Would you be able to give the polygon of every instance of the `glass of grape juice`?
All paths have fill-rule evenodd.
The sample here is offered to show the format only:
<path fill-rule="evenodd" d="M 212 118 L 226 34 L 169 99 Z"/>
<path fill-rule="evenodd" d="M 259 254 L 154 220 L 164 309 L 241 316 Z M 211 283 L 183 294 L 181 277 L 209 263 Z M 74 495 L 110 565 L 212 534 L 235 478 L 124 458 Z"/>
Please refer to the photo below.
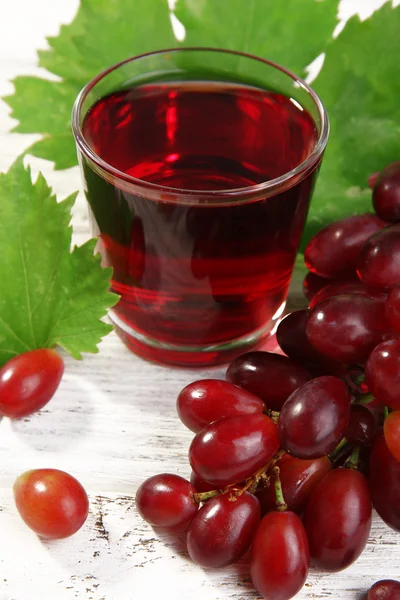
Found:
<path fill-rule="evenodd" d="M 327 114 L 317 95 L 306 83 L 286 69 L 268 61 L 239 52 L 202 48 L 182 48 L 155 52 L 128 59 L 106 70 L 86 85 L 78 97 L 73 110 L 73 126 L 88 204 L 92 231 L 97 237 L 103 265 L 113 267 L 112 288 L 121 298 L 109 314 L 119 336 L 131 350 L 148 359 L 163 363 L 191 366 L 220 364 L 262 343 L 270 334 L 284 310 L 291 275 L 311 196 L 327 140 L 329 128 Z"/>

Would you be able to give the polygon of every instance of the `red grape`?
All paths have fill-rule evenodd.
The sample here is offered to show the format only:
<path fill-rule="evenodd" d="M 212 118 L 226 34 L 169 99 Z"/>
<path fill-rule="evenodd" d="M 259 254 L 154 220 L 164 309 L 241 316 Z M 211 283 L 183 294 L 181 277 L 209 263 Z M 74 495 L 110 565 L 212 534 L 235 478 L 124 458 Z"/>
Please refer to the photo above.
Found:
<path fill-rule="evenodd" d="M 390 451 L 396 460 L 400 463 L 400 410 L 398 410 L 393 412 L 388 415 L 384 422 L 384 435 L 386 443 Z"/>
<path fill-rule="evenodd" d="M 242 355 L 233 360 L 228 368 L 226 376 L 229 381 L 251 392 L 263 400 L 269 409 L 279 410 L 292 392 L 311 378 L 309 372 L 300 364 L 282 355 L 260 351 L 254 351 Z"/>
<path fill-rule="evenodd" d="M 343 278 L 354 274 L 359 253 L 362 246 L 370 236 L 386 225 L 375 215 L 367 213 L 367 214 L 352 216 L 330 224 L 318 232 L 307 245 L 304 255 L 305 261 L 309 270 L 323 277 L 335 279 Z"/>
<path fill-rule="evenodd" d="M 389 324 L 395 332 L 400 333 L 400 284 L 391 289 L 388 295 L 385 307 L 386 315 L 387 320 Z"/>
<path fill-rule="evenodd" d="M 247 491 L 237 497 L 230 493 L 226 493 L 210 500 L 200 509 L 191 523 L 187 535 L 187 549 L 192 560 L 204 567 L 217 568 L 227 566 L 238 560 L 249 548 L 260 520 L 260 505 L 258 499 Z"/>
<path fill-rule="evenodd" d="M 189 481 L 177 475 L 165 473 L 153 476 L 144 481 L 138 489 L 136 495 L 136 506 L 143 519 L 153 526 L 157 526 L 170 528 L 181 527 L 188 524 L 194 517 L 198 509 L 198 505 L 195 501 L 193 495 L 195 490 Z"/>
<path fill-rule="evenodd" d="M 382 580 L 375 583 L 370 589 L 368 593 L 367 600 L 400 600 L 400 581 L 390 580 Z"/>
<path fill-rule="evenodd" d="M 180 393 L 177 400 L 177 408 L 178 414 L 182 422 L 191 430 L 196 433 L 200 431 L 207 425 L 221 418 L 229 416 L 259 413 L 265 409 L 265 405 L 261 399 L 246 390 L 226 381 L 214 379 L 204 379 L 192 383 L 186 386 Z"/>
<path fill-rule="evenodd" d="M 366 364 L 365 371 L 366 382 L 370 391 L 381 404 L 386 405 L 394 409 L 400 409 L 400 339 L 394 339 L 385 341 L 376 346 L 371 353 Z"/>
<path fill-rule="evenodd" d="M 202 479 L 193 471 L 192 470 L 190 478 L 190 482 L 197 493 L 206 492 L 216 489 L 214 485 Z"/>
<path fill-rule="evenodd" d="M 375 299 L 353 294 L 347 294 L 325 299 L 311 311 L 309 316 L 306 329 L 309 340 L 318 351 L 332 359 L 349 364 L 361 364 L 365 362 L 373 348 L 381 341 L 387 329 L 387 324 L 384 317 L 384 306 L 382 302 Z"/>
<path fill-rule="evenodd" d="M 64 372 L 64 364 L 62 359 L 54 349 L 45 349 L 34 350 L 18 355 L 6 363 L 0 370 L 0 414 L 12 418 L 19 418 L 30 414 L 42 408 L 52 398 L 58 387 Z"/>
<path fill-rule="evenodd" d="M 369 297 L 372 297 L 383 302 L 386 301 L 387 295 L 382 292 L 372 292 L 365 287 L 359 280 L 354 280 L 350 281 L 336 281 L 331 283 L 317 293 L 312 300 L 309 306 L 310 310 L 325 300 L 325 299 L 344 294 L 356 294 Z"/>
<path fill-rule="evenodd" d="M 379 174 L 373 187 L 372 199 L 375 212 L 378 216 L 387 221 L 393 222 L 400 221 L 400 162 L 395 162 L 385 167 Z"/>
<path fill-rule="evenodd" d="M 315 486 L 332 468 L 330 460 L 326 456 L 321 458 L 310 460 L 302 460 L 285 453 L 276 463 L 280 470 L 279 473 L 283 496 L 289 510 L 299 514 L 303 512 L 310 494 L 312 490 Z M 274 485 L 272 483 L 256 493 L 260 501 L 263 514 L 276 509 L 276 501 Z"/>
<path fill-rule="evenodd" d="M 80 529 L 86 520 L 88 513 L 88 497 L 82 485 L 72 476 L 65 472 L 55 469 L 37 469 L 28 471 L 20 475 L 16 480 L 13 487 L 15 502 L 20 515 L 26 524 L 41 537 L 51 539 L 61 539 L 72 535 Z"/>
<path fill-rule="evenodd" d="M 253 542 L 251 554 L 251 577 L 254 585 L 265 600 L 288 600 L 297 594 L 303 586 L 307 577 L 309 566 L 309 550 L 307 538 L 303 525 L 298 515 L 290 511 L 281 512 L 273 511 L 264 516 L 257 531 Z"/>
<path fill-rule="evenodd" d="M 276 336 L 277 341 L 280 347 L 288 357 L 301 363 L 307 366 L 308 371 L 314 376 L 325 375 L 334 375 L 340 377 L 346 375 L 346 368 L 341 364 L 336 361 L 333 361 L 320 354 L 311 344 L 308 339 L 306 332 L 306 327 L 309 311 L 307 310 L 297 310 L 287 315 L 280 323 L 277 329 Z"/>
<path fill-rule="evenodd" d="M 370 531 L 372 516 L 371 502 L 366 478 L 359 472 L 351 469 L 339 468 L 328 473 L 313 490 L 306 508 L 304 519 L 304 523 L 310 546 L 310 553 L 314 564 L 322 569 L 333 572 L 342 570 L 354 562 L 362 552 L 365 547 Z"/>
<path fill-rule="evenodd" d="M 329 361 L 314 348 L 309 341 L 306 332 L 306 328 L 309 312 L 308 310 L 297 310 L 287 315 L 279 324 L 276 334 L 276 338 L 279 345 L 282 350 L 289 358 L 305 365 L 310 366 L 318 366 L 335 371 L 343 371 L 343 366 L 333 361 Z"/>
<path fill-rule="evenodd" d="M 375 432 L 375 420 L 373 415 L 367 407 L 357 404 L 353 404 L 350 409 L 349 423 L 344 433 L 344 436 L 351 444 L 359 446 L 368 446 L 372 444 Z"/>
<path fill-rule="evenodd" d="M 189 450 L 189 458 L 192 469 L 204 480 L 213 483 L 216 487 L 220 487 L 239 482 L 251 476 L 259 469 L 268 463 L 279 448 L 277 428 L 270 418 L 263 414 L 227 417 L 209 425 L 194 437 Z"/>
<path fill-rule="evenodd" d="M 369 485 L 373 504 L 378 514 L 387 525 L 395 530 L 400 532 L 400 462 L 395 459 L 387 446 L 384 436 L 380 435 L 374 441 L 370 458 L 370 462 Z"/>
<path fill-rule="evenodd" d="M 346 384 L 338 378 L 330 376 L 322 376 L 306 383 L 295 391 L 284 404 L 279 415 L 278 429 L 281 446 L 288 452 L 301 459 L 313 459 L 329 454 L 337 445 L 342 438 L 349 421 L 350 403 L 350 395 Z"/>
<path fill-rule="evenodd" d="M 374 288 L 381 290 L 387 290 L 397 285 L 400 280 L 400 224 L 386 227 L 370 237 L 364 245 L 360 252 L 357 267 L 357 272 L 361 280 L 367 287 Z"/>

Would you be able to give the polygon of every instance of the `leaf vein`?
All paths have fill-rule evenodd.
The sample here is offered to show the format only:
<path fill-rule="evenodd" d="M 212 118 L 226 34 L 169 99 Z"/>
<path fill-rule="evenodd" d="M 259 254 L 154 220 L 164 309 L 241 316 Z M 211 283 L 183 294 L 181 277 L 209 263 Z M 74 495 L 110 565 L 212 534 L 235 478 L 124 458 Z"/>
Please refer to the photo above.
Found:
<path fill-rule="evenodd" d="M 22 264 L 25 283 L 28 315 L 29 323 L 33 342 L 35 347 L 37 343 L 36 338 L 34 331 L 32 316 L 30 295 L 29 286 L 25 256 L 23 248 L 22 236 L 21 235 L 20 221 L 18 218 L 18 225 L 17 223 L 18 231 L 20 252 Z"/>
<path fill-rule="evenodd" d="M 17 335 L 4 319 L 0 316 L 0 321 L 3 325 L 9 332 L 11 334 L 15 337 L 15 339 L 23 345 L 28 351 L 32 349 Z"/>

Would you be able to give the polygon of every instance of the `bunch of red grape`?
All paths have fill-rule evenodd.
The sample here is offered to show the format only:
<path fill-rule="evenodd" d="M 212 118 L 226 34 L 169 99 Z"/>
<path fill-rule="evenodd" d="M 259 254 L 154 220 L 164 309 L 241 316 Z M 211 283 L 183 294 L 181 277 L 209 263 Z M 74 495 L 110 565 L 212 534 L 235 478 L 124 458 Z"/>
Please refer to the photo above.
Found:
<path fill-rule="evenodd" d="M 251 548 L 250 571 L 255 588 L 266 600 L 287 600 L 297 594 L 306 580 L 310 562 L 330 573 L 346 568 L 358 558 L 365 547 L 371 527 L 372 505 L 389 526 L 400 532 L 400 163 L 393 163 L 373 180 L 373 204 L 376 213 L 351 217 L 324 228 L 309 242 L 304 256 L 311 275 L 305 280 L 310 307 L 290 314 L 278 325 L 277 342 L 285 355 L 256 351 L 239 356 L 229 365 L 225 380 L 199 380 L 185 387 L 178 396 L 177 409 L 181 421 L 196 434 L 189 448 L 189 458 L 192 474 L 190 482 L 174 474 L 159 474 L 142 483 L 136 497 L 138 511 L 152 526 L 187 529 L 187 549 L 192 560 L 204 567 L 223 567 L 236 561 Z M 400 600 L 399 582 L 378 582 L 369 592 L 370 599 Z"/>

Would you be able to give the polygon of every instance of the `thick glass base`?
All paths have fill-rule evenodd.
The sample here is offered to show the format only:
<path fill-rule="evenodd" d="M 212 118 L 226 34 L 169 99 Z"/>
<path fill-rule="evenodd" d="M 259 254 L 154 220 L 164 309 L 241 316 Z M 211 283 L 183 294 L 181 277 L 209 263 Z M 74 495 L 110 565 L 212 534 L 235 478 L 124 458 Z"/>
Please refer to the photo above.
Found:
<path fill-rule="evenodd" d="M 127 325 L 112 309 L 109 313 L 109 317 L 115 328 L 116 333 L 129 349 L 145 359 L 159 363 L 177 366 L 194 367 L 206 367 L 219 365 L 229 362 L 237 356 L 260 346 L 275 332 L 279 319 L 271 320 L 261 328 L 247 335 L 240 338 L 209 346 L 179 346 L 171 344 L 145 336 Z"/>

